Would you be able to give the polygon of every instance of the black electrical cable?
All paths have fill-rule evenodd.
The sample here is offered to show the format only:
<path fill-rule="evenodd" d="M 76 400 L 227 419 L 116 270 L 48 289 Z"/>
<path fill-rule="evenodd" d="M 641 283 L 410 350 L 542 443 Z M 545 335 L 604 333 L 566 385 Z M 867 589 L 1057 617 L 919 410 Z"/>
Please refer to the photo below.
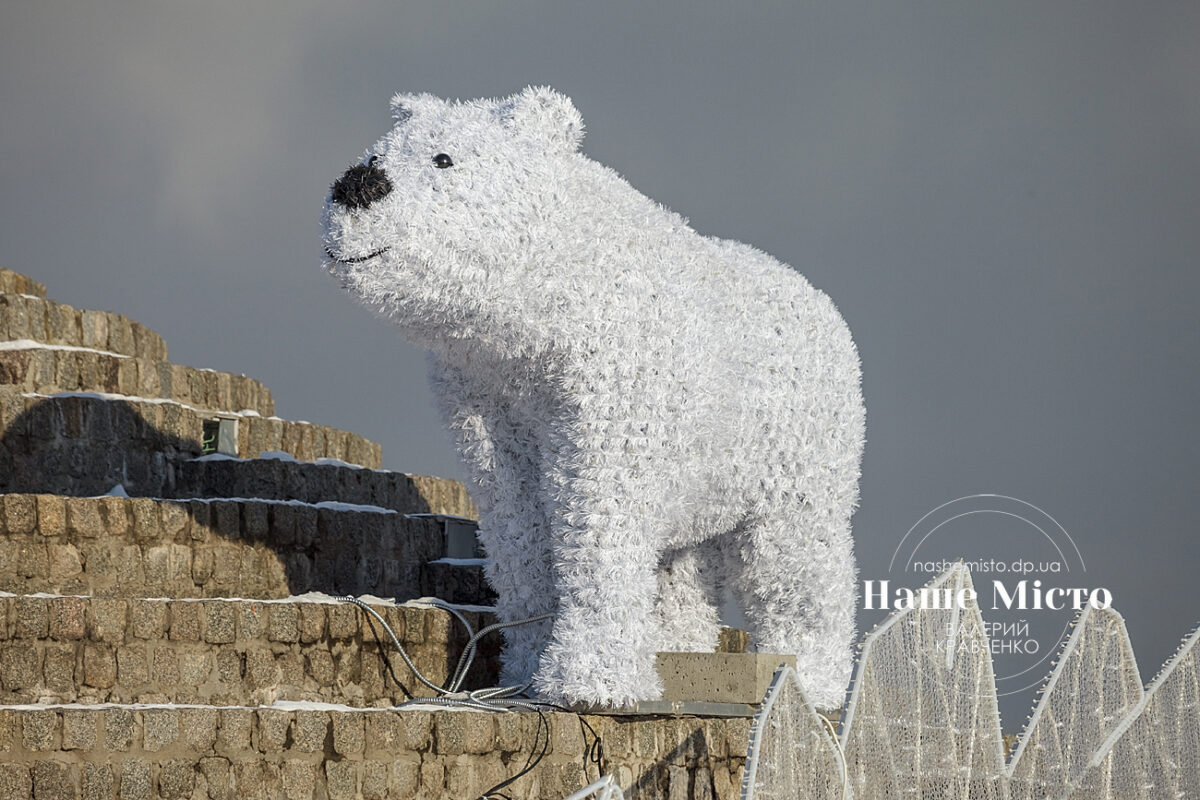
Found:
<path fill-rule="evenodd" d="M 585 745 L 583 757 L 583 762 L 585 785 L 588 777 L 587 769 L 589 764 L 595 764 L 597 768 L 597 780 L 604 775 L 603 769 L 605 758 L 602 739 L 587 721 L 582 714 L 572 709 L 552 703 L 541 703 L 547 707 L 562 712 L 575 714 L 580 722 L 582 735 Z M 587 745 L 587 733 L 591 733 L 593 740 L 591 745 Z"/>
<path fill-rule="evenodd" d="M 585 786 L 588 781 L 588 763 L 595 764 L 597 769 L 597 780 L 604 775 L 603 769 L 605 759 L 603 745 L 601 738 L 584 718 L 582 714 L 578 715 L 585 746 L 583 763 Z M 590 731 L 593 739 L 591 746 L 587 745 L 587 735 Z"/>
<path fill-rule="evenodd" d="M 491 798 L 502 798 L 502 800 L 512 800 L 511 797 L 498 791 L 515 782 L 533 770 L 548 753 L 550 741 L 550 726 L 549 721 L 542 709 L 534 707 L 534 709 L 538 715 L 538 727 L 535 732 L 535 739 L 525 765 L 519 772 L 481 794 L 479 800 L 491 800 Z M 541 752 L 535 754 L 544 727 L 545 735 Z"/>
<path fill-rule="evenodd" d="M 382 645 L 372 618 L 377 618 L 408 667 L 422 683 L 438 692 L 439 696 L 431 698 L 415 698 L 407 687 L 396 676 L 385 648 L 379 647 L 387 672 L 409 699 L 400 705 L 423 703 L 501 711 L 529 710 L 538 713 L 538 724 L 533 745 L 525 764 L 519 772 L 480 795 L 478 800 L 513 800 L 510 796 L 500 791 L 532 771 L 548 753 L 550 742 L 550 723 L 543 707 L 576 714 L 581 726 L 581 734 L 584 742 L 583 773 L 586 786 L 589 764 L 596 764 L 598 776 L 602 775 L 605 757 L 601 738 L 583 716 L 570 709 L 552 703 L 514 697 L 528 686 L 500 687 L 462 692 L 461 686 L 474 659 L 478 642 L 485 635 L 504 628 L 544 620 L 549 614 L 508 623 L 494 623 L 474 633 L 468 621 L 451 606 L 435 600 L 435 604 L 451 612 L 467 629 L 469 639 L 446 686 L 438 688 L 418 671 L 389 624 L 363 601 L 354 597 L 346 596 L 338 599 L 352 603 L 363 610 L 373 637 Z M 588 732 L 593 738 L 591 745 L 587 741 Z"/>
<path fill-rule="evenodd" d="M 375 640 L 380 654 L 383 660 L 386 671 L 391 678 L 404 694 L 408 700 L 414 699 L 414 696 L 405 684 L 399 679 L 395 673 L 387 650 L 377 633 L 374 623 L 370 614 L 363 614 L 370 628 L 372 636 Z"/>

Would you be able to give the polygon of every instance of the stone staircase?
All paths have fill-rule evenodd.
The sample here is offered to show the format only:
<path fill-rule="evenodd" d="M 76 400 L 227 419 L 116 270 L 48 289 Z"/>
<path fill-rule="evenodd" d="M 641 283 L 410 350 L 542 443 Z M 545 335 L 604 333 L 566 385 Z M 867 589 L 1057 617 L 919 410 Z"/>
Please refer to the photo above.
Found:
<path fill-rule="evenodd" d="M 162 337 L 120 314 L 75 309 L 47 299 L 43 285 L 0 268 L 0 798 L 173 799 L 477 797 L 541 755 L 533 769 L 503 791 L 511 797 L 563 798 L 605 772 L 614 774 L 630 797 L 731 798 L 737 794 L 749 730 L 746 716 L 614 715 L 562 711 L 495 713 L 398 703 L 433 695 L 400 659 L 380 625 L 340 595 L 361 596 L 387 621 L 419 670 L 439 686 L 453 673 L 469 634 L 451 612 L 415 600 L 430 594 L 464 605 L 456 611 L 475 631 L 493 622 L 480 564 L 449 545 L 447 518 L 475 517 L 470 498 L 458 482 L 381 470 L 380 446 L 350 432 L 277 418 L 271 391 L 249 377 L 171 364 Z M 500 639 L 483 638 L 465 684 L 475 689 L 497 683 Z M 598 736 L 603 743 L 602 764 L 585 757 Z M 744 648 L 744 636 L 729 631 L 725 649 Z"/>

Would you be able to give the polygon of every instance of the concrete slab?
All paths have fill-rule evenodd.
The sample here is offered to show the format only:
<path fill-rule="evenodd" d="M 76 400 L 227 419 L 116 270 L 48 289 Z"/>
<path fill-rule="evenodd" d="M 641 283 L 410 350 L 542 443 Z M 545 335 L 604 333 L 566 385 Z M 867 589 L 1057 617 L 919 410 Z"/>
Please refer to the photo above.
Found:
<path fill-rule="evenodd" d="M 662 701 L 667 702 L 677 701 L 742 704 L 759 704 L 764 696 L 776 671 L 782 663 L 795 667 L 795 655 L 760 653 L 723 653 L 659 652 L 656 666 L 664 687 Z"/>
<path fill-rule="evenodd" d="M 639 701 L 630 706 L 617 708 L 591 706 L 587 704 L 574 704 L 567 706 L 566 710 L 580 714 L 600 716 L 639 717 L 643 716 L 666 717 L 736 717 L 751 718 L 757 713 L 759 706 L 739 703 L 717 703 L 698 701 Z"/>

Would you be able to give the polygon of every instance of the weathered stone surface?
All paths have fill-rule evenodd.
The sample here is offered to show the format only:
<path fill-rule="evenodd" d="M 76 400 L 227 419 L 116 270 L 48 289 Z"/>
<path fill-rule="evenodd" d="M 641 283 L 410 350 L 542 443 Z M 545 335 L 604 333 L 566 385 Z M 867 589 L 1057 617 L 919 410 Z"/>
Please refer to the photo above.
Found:
<path fill-rule="evenodd" d="M 259 646 L 247 650 L 245 656 L 245 673 L 247 686 L 251 689 L 259 689 L 272 687 L 280 683 L 280 673 L 273 651 L 267 647 Z"/>
<path fill-rule="evenodd" d="M 121 708 L 108 708 L 103 711 L 103 733 L 104 749 L 110 751 L 125 751 L 130 748 L 138 731 L 135 714 L 132 710 Z"/>
<path fill-rule="evenodd" d="M 56 699 L 73 697 L 76 690 L 75 664 L 76 660 L 76 647 L 68 643 L 59 643 L 51 642 L 46 645 L 42 664 L 43 684 L 46 689 L 56 695 Z"/>
<path fill-rule="evenodd" d="M 329 761 L 325 763 L 327 789 L 330 800 L 354 800 L 358 796 L 357 763 L 350 761 Z"/>
<path fill-rule="evenodd" d="M 56 737 L 59 721 L 59 713 L 53 709 L 22 712 L 22 744 L 26 750 L 37 751 L 48 751 L 53 749 L 57 746 Z"/>
<path fill-rule="evenodd" d="M 205 624 L 204 639 L 210 643 L 230 643 L 234 641 L 236 634 L 236 623 L 235 606 L 230 603 L 219 601 L 210 601 L 202 604 Z"/>
<path fill-rule="evenodd" d="M 393 797 L 415 797 L 420 783 L 420 761 L 410 756 L 393 761 L 389 782 L 389 789 Z"/>
<path fill-rule="evenodd" d="M 73 640 L 82 639 L 86 632 L 86 622 L 85 613 L 88 606 L 87 599 L 78 597 L 61 597 L 50 599 L 48 603 L 48 619 L 49 634 L 51 638 L 63 640 Z"/>
<path fill-rule="evenodd" d="M 437 597 L 451 603 L 474 605 L 493 605 L 497 598 L 484 576 L 482 559 L 478 564 L 465 565 L 460 563 L 443 563 L 435 561 L 423 566 L 420 572 L 421 591 L 424 596 Z"/>
<path fill-rule="evenodd" d="M 179 735 L 179 716 L 174 710 L 166 709 L 154 709 L 143 711 L 144 737 L 144 749 L 149 752 L 154 752 L 162 749 L 174 743 Z"/>
<path fill-rule="evenodd" d="M 388 777 L 389 769 L 386 763 L 374 761 L 365 761 L 362 765 L 360 777 L 360 792 L 363 800 L 385 800 L 388 789 Z"/>
<path fill-rule="evenodd" d="M 63 750 L 91 750 L 95 745 L 97 737 L 97 727 L 100 715 L 92 710 L 63 710 L 63 723 L 62 744 Z"/>
<path fill-rule="evenodd" d="M 390 712 L 376 712 L 365 715 L 365 745 L 369 751 L 379 750 L 386 752 L 397 752 L 401 749 L 403 736 L 398 713 Z"/>
<path fill-rule="evenodd" d="M 75 787 L 75 781 L 72 773 L 77 773 L 77 766 L 47 759 L 34 762 L 30 769 L 33 785 L 33 800 L 73 800 L 78 796 Z"/>
<path fill-rule="evenodd" d="M 0 686 L 9 691 L 18 691 L 35 687 L 42 676 L 42 654 L 37 650 L 19 641 L 0 644 Z"/>
<path fill-rule="evenodd" d="M 161 764 L 159 770 L 158 781 L 159 793 L 163 800 L 176 800 L 190 796 L 194 788 L 197 765 L 190 759 L 172 759 Z"/>
<path fill-rule="evenodd" d="M 32 526 L 24 520 L 21 498 L 36 507 L 37 495 L 1 494 L 14 527 L 28 531 L 0 536 L 0 589 L 24 595 L 39 592 L 101 596 L 200 598 L 209 597 L 281 598 L 313 590 L 407 598 L 421 596 L 421 566 L 444 555 L 445 542 L 437 523 L 387 512 L 287 506 L 288 512 L 277 513 L 283 506 L 258 500 L 190 502 L 133 498 L 73 498 L 64 519 L 91 521 L 66 524 L 50 538 L 37 531 L 35 510 Z M 273 641 L 310 641 L 322 635 L 325 620 L 286 607 L 272 625 Z M 177 638 L 194 638 L 196 620 L 189 618 L 171 634 Z"/>
<path fill-rule="evenodd" d="M 130 776 L 129 791 L 140 791 L 142 764 L 149 765 L 153 785 L 161 796 L 186 797 L 198 786 L 215 789 L 219 797 L 231 764 L 238 785 L 277 796 L 297 796 L 303 791 L 315 791 L 333 775 L 332 792 L 355 792 L 365 797 L 387 796 L 387 792 L 419 785 L 424 791 L 434 785 L 447 794 L 476 793 L 512 773 L 508 751 L 522 752 L 531 746 L 539 723 L 533 713 L 494 715 L 456 710 L 431 712 L 378 710 L 354 712 L 318 710 L 182 708 L 161 707 L 17 711 L 25 751 L 45 753 L 56 740 L 56 716 L 62 714 L 60 761 L 74 765 L 72 758 L 90 758 L 100 752 L 120 752 L 131 745 L 140 752 L 163 754 L 158 758 L 143 758 L 135 753 L 114 760 L 115 775 Z M 625 774 L 666 791 L 686 783 L 690 792 L 712 797 L 727 797 L 743 757 L 720 758 L 714 733 L 739 740 L 748 734 L 748 719 L 586 717 L 588 728 L 604 737 L 610 767 L 625 766 Z M 583 747 L 590 739 L 582 736 L 580 718 L 569 713 L 550 713 L 551 745 L 539 774 L 542 791 L 531 795 L 556 797 L 580 787 L 586 779 L 579 762 Z M 619 744 L 618 727 L 635 729 L 645 748 L 641 755 L 617 755 L 629 749 Z M 71 773 L 74 786 L 104 787 L 114 785 L 106 772 Z M 428 727 L 463 744 L 445 747 L 419 732 Z M 402 742 L 406 728 L 413 730 L 421 749 L 407 749 Z M 334 763 L 355 764 L 352 770 L 330 769 L 322 754 L 335 756 Z M 512 727 L 491 725 L 495 720 L 521 719 L 522 723 Z M 502 747 L 500 737 L 515 735 L 518 741 Z M 19 769 L 4 773 L 20 784 Z M 213 760 L 213 746 L 223 754 Z M 489 738 L 494 746 L 481 746 Z"/>
<path fill-rule="evenodd" d="M 207 783 L 211 800 L 232 800 L 236 795 L 230 782 L 230 764 L 227 758 L 220 757 L 206 757 L 199 760 L 199 768 Z"/>
<path fill-rule="evenodd" d="M 307 603 L 299 605 L 299 640 L 306 644 L 320 640 L 325 635 L 326 623 L 326 608 L 323 604 Z"/>
<path fill-rule="evenodd" d="M 27 764 L 21 763 L 0 763 L 0 798 L 16 800 L 32 797 L 32 778 Z"/>
<path fill-rule="evenodd" d="M 522 746 L 530 732 L 525 724 L 529 719 L 520 714 L 502 714 L 497 716 L 494 722 L 496 728 L 495 749 L 505 753 L 517 752 Z M 606 738 L 605 746 L 606 752 L 610 747 Z"/>
<path fill-rule="evenodd" d="M 81 800 L 111 800 L 116 790 L 116 776 L 111 764 L 103 763 L 84 763 L 81 770 Z"/>
<path fill-rule="evenodd" d="M 167 629 L 168 619 L 168 608 L 166 602 L 151 600 L 133 600 L 129 608 L 129 616 L 132 636 L 143 639 L 159 639 Z"/>
<path fill-rule="evenodd" d="M 489 751 L 493 748 L 495 734 L 492 716 L 486 713 L 476 713 L 465 712 L 454 714 L 437 714 L 436 729 L 436 752 L 443 755 L 477 754 Z"/>
<path fill-rule="evenodd" d="M 289 712 L 276 709 L 259 709 L 257 713 L 258 725 L 258 741 L 260 750 L 264 752 L 276 752 L 281 751 L 286 747 L 289 727 L 291 721 Z"/>
<path fill-rule="evenodd" d="M 220 710 L 218 740 L 218 747 L 232 753 L 243 751 L 249 749 L 251 742 L 251 734 L 253 726 L 253 712 L 248 709 L 226 708 Z"/>
<path fill-rule="evenodd" d="M 274 762 L 264 761 L 257 758 L 233 761 L 234 780 L 240 796 L 251 798 L 271 798 L 278 797 L 282 792 L 282 785 L 278 767 Z"/>
<path fill-rule="evenodd" d="M 439 760 L 422 760 L 420 771 L 420 781 L 423 795 L 430 798 L 438 796 L 443 792 L 445 780 L 445 765 Z"/>
<path fill-rule="evenodd" d="M 0 293 L 18 295 L 29 295 L 40 298 L 44 298 L 46 294 L 45 286 L 28 276 L 0 267 Z"/>
<path fill-rule="evenodd" d="M 111 353 L 78 352 L 62 350 L 13 350 L 0 354 L 4 360 L 37 358 L 46 362 L 37 369 L 8 370 L 8 383 L 17 385 L 24 391 L 50 395 L 66 392 L 91 392 L 114 393 L 167 399 L 199 409 L 208 409 L 229 413 L 251 408 L 264 416 L 274 415 L 274 403 L 269 389 L 257 381 L 246 377 L 198 370 L 190 367 L 153 361 L 145 356 L 124 356 Z M 66 306 L 51 303 L 46 334 L 53 344 L 79 346 L 82 341 L 100 339 L 102 325 L 95 316 L 85 319 L 82 332 Z M 86 347 L 105 346 L 106 342 L 91 341 Z M 123 372 L 127 380 L 119 379 Z"/>
<path fill-rule="evenodd" d="M 37 518 L 38 533 L 43 536 L 50 537 L 62 535 L 66 529 L 66 508 L 64 498 L 56 495 L 43 494 L 36 496 Z"/>
<path fill-rule="evenodd" d="M 203 607 L 199 603 L 187 601 L 179 601 L 170 604 L 170 636 L 171 640 L 194 641 L 200 641 L 202 637 L 201 611 Z"/>
<path fill-rule="evenodd" d="M 293 719 L 292 735 L 295 746 L 300 752 L 312 753 L 323 752 L 329 728 L 329 716 L 327 712 L 312 710 L 297 711 Z"/>
<path fill-rule="evenodd" d="M 114 644 L 124 642 L 128 604 L 123 600 L 103 599 L 95 598 L 88 605 L 88 633 L 93 640 Z"/>
<path fill-rule="evenodd" d="M 141 644 L 128 644 L 116 650 L 117 660 L 118 679 L 126 691 L 135 691 L 150 681 L 149 663 L 146 647 Z"/>
<path fill-rule="evenodd" d="M 183 741 L 189 749 L 203 752 L 212 748 L 216 739 L 218 722 L 218 710 L 214 708 L 182 708 L 180 712 L 180 719 L 179 726 Z"/>
<path fill-rule="evenodd" d="M 358 610 L 353 606 L 344 604 L 327 608 L 329 636 L 335 639 L 350 639 L 358 632 Z"/>
<path fill-rule="evenodd" d="M 317 772 L 315 764 L 298 759 L 288 759 L 283 764 L 281 777 L 285 800 L 312 800 L 316 784 Z"/>
<path fill-rule="evenodd" d="M 31 637 L 44 637 L 48 634 L 49 624 L 49 617 L 48 604 L 45 598 L 20 597 L 16 599 L 14 634 L 16 638 Z"/>
<path fill-rule="evenodd" d="M 177 473 L 183 465 L 201 454 L 204 424 L 214 413 L 171 400 L 143 401 L 134 397 L 148 388 L 138 386 L 136 369 L 127 377 L 124 361 L 118 367 L 118 388 L 125 397 L 86 395 L 19 395 L 0 404 L 0 425 L 5 429 L 5 449 L 21 466 L 0 474 L 0 492 L 35 492 L 89 496 L 105 494 L 119 482 L 135 495 L 160 496 L 175 489 Z M 240 456 L 256 456 L 264 450 L 280 450 L 285 430 L 293 443 L 303 440 L 302 430 L 319 426 L 264 417 L 244 416 L 238 420 Z M 356 459 L 362 467 L 378 468 L 382 455 L 378 445 L 342 431 L 323 438 L 326 450 L 310 454 L 318 458 Z M 352 454 L 344 447 L 329 447 L 332 442 L 353 442 Z M 0 361 L 0 373 L 12 365 Z M 4 389 L 20 392 L 20 388 L 0 385 Z M 47 530 L 58 523 L 49 518 Z"/>
<path fill-rule="evenodd" d="M 270 620 L 269 637 L 271 641 L 284 642 L 295 642 L 299 640 L 299 610 L 296 605 L 275 604 L 270 607 Z"/>
<path fill-rule="evenodd" d="M 117 663 L 115 654 L 111 646 L 101 643 L 90 643 L 84 646 L 83 665 L 84 684 L 96 688 L 109 688 L 116 684 L 117 677 Z"/>
<path fill-rule="evenodd" d="M 333 716 L 333 744 L 335 753 L 345 756 L 351 756 L 362 752 L 365 745 L 365 721 L 361 713 L 347 712 Z"/>
<path fill-rule="evenodd" d="M 142 759 L 127 759 L 122 762 L 119 795 L 122 800 L 152 800 L 153 790 L 150 764 Z"/>
<path fill-rule="evenodd" d="M 3 497 L 3 503 L 5 530 L 10 535 L 31 533 L 36 525 L 36 498 L 30 495 L 14 494 L 8 494 Z"/>
<path fill-rule="evenodd" d="M 182 463 L 174 487 L 168 495 L 178 497 L 259 497 L 275 499 L 292 499 L 312 503 L 331 501 L 380 506 L 406 513 L 441 513 L 475 519 L 478 513 L 464 486 L 459 481 L 380 470 L 362 470 L 329 464 L 287 463 L 271 460 L 229 461 L 191 461 Z M 312 427 L 285 428 L 282 442 L 284 449 L 302 459 L 313 458 L 313 437 L 305 435 Z"/>

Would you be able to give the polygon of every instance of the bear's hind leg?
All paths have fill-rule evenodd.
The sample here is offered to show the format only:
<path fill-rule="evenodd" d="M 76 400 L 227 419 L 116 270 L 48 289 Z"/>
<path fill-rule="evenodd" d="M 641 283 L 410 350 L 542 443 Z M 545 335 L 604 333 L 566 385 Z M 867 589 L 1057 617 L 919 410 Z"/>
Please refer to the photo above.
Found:
<path fill-rule="evenodd" d="M 779 514 L 750 522 L 738 532 L 739 541 L 730 556 L 740 561 L 734 587 L 750 625 L 754 651 L 796 655 L 798 673 L 810 702 L 822 709 L 841 707 L 849 680 L 852 665 L 851 650 L 855 629 L 855 571 L 848 523 L 834 524 L 806 505 L 790 514 Z"/>
<path fill-rule="evenodd" d="M 658 571 L 658 590 L 654 613 L 655 623 L 659 630 L 657 649 L 666 652 L 714 652 L 718 641 L 720 624 L 718 605 L 720 601 L 722 562 L 720 551 L 715 541 L 710 541 L 670 551 L 664 555 Z"/>

